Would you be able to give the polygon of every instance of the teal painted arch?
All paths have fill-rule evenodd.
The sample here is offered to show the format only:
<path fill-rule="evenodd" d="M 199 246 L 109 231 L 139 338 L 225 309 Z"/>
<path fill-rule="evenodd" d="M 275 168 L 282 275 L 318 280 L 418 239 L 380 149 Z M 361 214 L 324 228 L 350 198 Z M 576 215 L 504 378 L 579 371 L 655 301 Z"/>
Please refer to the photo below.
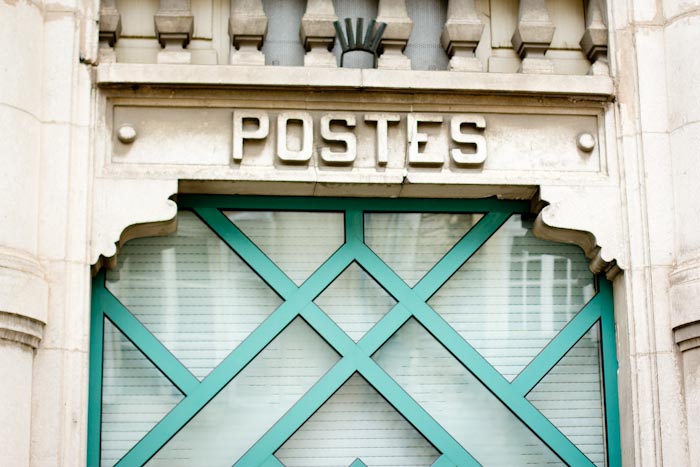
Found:
<path fill-rule="evenodd" d="M 297 317 L 302 317 L 342 358 L 234 465 L 271 467 L 283 465 L 274 455 L 278 448 L 335 393 L 351 375 L 358 373 L 442 454 L 433 465 L 440 467 L 480 465 L 474 457 L 463 447 L 370 357 L 411 317 L 418 322 L 566 464 L 577 466 L 594 465 L 584 454 L 526 399 L 527 394 L 538 384 L 593 325 L 600 322 L 607 457 L 607 466 L 621 466 L 614 325 L 611 284 L 602 276 L 596 276 L 596 294 L 520 373 L 513 381 L 508 381 L 473 347 L 427 304 L 428 299 L 514 214 L 528 214 L 529 202 L 494 200 L 358 199 L 182 195 L 177 199 L 180 209 L 191 210 L 283 299 L 283 303 L 201 382 L 105 287 L 105 275 L 103 271 L 93 279 L 88 428 L 88 466 L 100 465 L 101 397 L 103 345 L 103 323 L 106 318 L 128 338 L 183 395 L 183 399 L 118 462 L 117 466 L 139 466 L 145 464 L 263 349 Z M 342 212 L 345 217 L 345 242 L 299 287 L 250 239 L 222 213 L 225 209 L 247 210 L 327 211 Z M 368 212 L 411 212 L 480 213 L 484 216 L 441 258 L 415 286 L 411 287 L 364 243 L 364 215 Z M 398 302 L 356 343 L 312 301 L 354 261 Z M 353 465 L 363 465 L 359 458 Z"/>

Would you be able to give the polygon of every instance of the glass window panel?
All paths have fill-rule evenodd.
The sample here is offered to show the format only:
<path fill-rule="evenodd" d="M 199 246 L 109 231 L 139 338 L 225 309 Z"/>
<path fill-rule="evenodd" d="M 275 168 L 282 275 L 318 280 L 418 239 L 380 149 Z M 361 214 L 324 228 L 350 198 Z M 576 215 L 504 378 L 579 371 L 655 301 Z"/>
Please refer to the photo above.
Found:
<path fill-rule="evenodd" d="M 348 467 L 358 457 L 367 467 L 396 466 L 406 467 L 415 466 L 430 466 L 440 455 L 430 443 L 417 431 L 373 388 L 360 375 L 355 374 L 277 451 L 276 456 L 288 467 Z"/>
<path fill-rule="evenodd" d="M 479 214 L 411 213 L 366 213 L 365 218 L 365 243 L 412 288 L 483 216 Z"/>
<path fill-rule="evenodd" d="M 449 59 L 441 43 L 441 36 L 447 16 L 447 0 L 406 0 L 407 11 L 414 24 L 404 54 L 411 59 L 411 68 L 415 70 L 447 70 Z"/>
<path fill-rule="evenodd" d="M 126 243 L 120 253 L 118 269 L 107 272 L 106 287 L 198 378 L 203 378 L 252 331 L 280 305 L 281 299 L 220 239 L 197 217 L 189 211 L 181 211 L 178 215 L 178 229 L 171 236 L 135 239 Z"/>
<path fill-rule="evenodd" d="M 532 236 L 532 222 L 515 214 L 438 290 L 428 303 L 497 369 L 511 381 L 532 359 L 594 295 L 593 275 L 588 268 L 588 261 L 579 247 L 540 240 Z"/>
<path fill-rule="evenodd" d="M 106 467 L 112 466 L 132 448 L 137 442 L 184 397 L 161 372 L 109 321 L 105 318 L 104 327 L 101 439 L 101 466 Z"/>
<path fill-rule="evenodd" d="M 396 381 L 439 423 L 466 449 L 481 463 L 488 466 L 547 465 L 564 465 L 561 460 L 459 362 L 412 317 L 372 357 Z"/>
<path fill-rule="evenodd" d="M 604 427 L 600 354 L 599 324 L 595 324 L 582 338 L 526 397 L 564 434 L 575 444 L 597 465 L 603 467 L 605 464 Z"/>
<path fill-rule="evenodd" d="M 302 284 L 322 263 L 344 243 L 344 217 L 343 213 L 318 212 L 254 211 L 227 211 L 223 213 L 274 262 L 298 285 Z"/>
<path fill-rule="evenodd" d="M 265 56 L 265 64 L 276 66 L 303 66 L 305 51 L 300 39 L 299 30 L 306 3 L 304 0 L 262 0 L 263 7 L 267 17 L 268 25 L 264 41 L 261 49 Z"/>
<path fill-rule="evenodd" d="M 338 361 L 339 357 L 325 341 L 300 318 L 296 319 L 284 330 L 244 369 L 148 462 L 148 466 L 179 467 L 189 467 L 195 465 L 199 467 L 231 466 L 315 383 Z"/>
<path fill-rule="evenodd" d="M 353 262 L 343 273 L 334 280 L 331 284 L 314 302 L 332 318 L 353 340 L 357 341 L 385 314 L 397 303 L 381 286 L 379 286 L 369 274 Z"/>

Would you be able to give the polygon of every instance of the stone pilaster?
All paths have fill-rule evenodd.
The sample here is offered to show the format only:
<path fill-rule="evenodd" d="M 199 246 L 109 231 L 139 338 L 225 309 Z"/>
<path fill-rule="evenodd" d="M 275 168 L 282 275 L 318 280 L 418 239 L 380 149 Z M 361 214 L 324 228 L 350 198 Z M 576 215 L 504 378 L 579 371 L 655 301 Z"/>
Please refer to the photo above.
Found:
<path fill-rule="evenodd" d="M 191 52 L 185 49 L 192 39 L 194 20 L 191 10 L 189 0 L 160 0 L 160 7 L 154 18 L 156 35 L 163 50 L 159 52 L 157 59 L 157 63 L 191 63 Z"/>
<path fill-rule="evenodd" d="M 265 65 L 265 57 L 261 50 L 267 29 L 267 19 L 261 0 L 231 0 L 231 14 L 229 22 L 229 32 L 232 43 L 230 59 L 230 64 L 239 65 Z"/>
<path fill-rule="evenodd" d="M 550 19 L 545 0 L 520 0 L 519 9 L 519 17 L 517 26 L 511 41 L 515 50 L 522 59 L 521 67 L 519 71 L 523 73 L 553 73 L 553 63 L 544 56 L 553 39 L 555 28 Z"/>
<path fill-rule="evenodd" d="M 413 27 L 413 23 L 408 15 L 405 0 L 379 0 L 378 13 L 377 22 L 383 22 L 387 24 L 381 43 L 382 53 L 378 61 L 378 68 L 383 69 L 411 69 L 411 64 L 410 59 L 403 53 L 405 49 Z"/>
<path fill-rule="evenodd" d="M 116 62 L 116 56 L 114 51 L 114 47 L 121 33 L 121 16 L 116 6 L 116 0 L 103 0 L 100 5 L 99 20 L 99 61 L 102 63 Z"/>
<path fill-rule="evenodd" d="M 586 30 L 580 41 L 581 48 L 592 64 L 589 74 L 594 75 L 609 75 L 608 56 L 608 30 L 604 10 L 601 4 L 602 0 L 588 0 L 586 7 Z"/>
<path fill-rule="evenodd" d="M 448 4 L 447 20 L 441 36 L 441 43 L 450 58 L 449 69 L 456 71 L 482 71 L 482 63 L 475 57 L 475 52 L 482 35 L 484 26 L 475 7 L 474 0 L 450 0 Z"/>
<path fill-rule="evenodd" d="M 335 31 L 333 23 L 338 19 L 334 11 L 332 0 L 308 0 L 306 11 L 301 21 L 300 36 L 306 52 L 304 59 L 304 66 L 333 67 L 337 67 L 337 61 L 335 55 L 331 52 L 335 39 Z"/>

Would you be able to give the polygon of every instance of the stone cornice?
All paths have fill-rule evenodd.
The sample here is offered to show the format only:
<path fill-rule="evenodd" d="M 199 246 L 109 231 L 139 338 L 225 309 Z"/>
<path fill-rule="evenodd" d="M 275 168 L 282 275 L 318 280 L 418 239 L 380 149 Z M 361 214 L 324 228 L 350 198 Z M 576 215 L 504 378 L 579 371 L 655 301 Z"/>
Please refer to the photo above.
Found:
<path fill-rule="evenodd" d="M 240 87 L 254 87 L 334 89 L 391 90 L 418 92 L 440 92 L 486 94 L 554 96 L 578 97 L 594 100 L 610 101 L 614 94 L 614 82 L 609 76 L 540 75 L 446 71 L 389 70 L 359 69 L 249 66 L 139 64 L 112 63 L 97 66 L 96 83 L 102 87 L 115 87 L 141 85 L 158 86 L 179 86 L 203 88 Z"/>

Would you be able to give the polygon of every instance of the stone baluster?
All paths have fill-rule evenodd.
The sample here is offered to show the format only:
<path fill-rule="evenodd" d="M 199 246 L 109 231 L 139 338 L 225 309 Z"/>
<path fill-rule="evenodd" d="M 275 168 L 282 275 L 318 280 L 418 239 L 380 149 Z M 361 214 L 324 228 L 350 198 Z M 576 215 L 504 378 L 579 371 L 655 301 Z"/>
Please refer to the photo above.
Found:
<path fill-rule="evenodd" d="M 194 23 L 189 0 L 160 0 L 160 6 L 158 11 L 155 16 L 155 27 L 157 38 L 163 49 L 158 53 L 157 60 L 158 63 L 191 63 L 191 52 L 185 49 L 193 36 L 193 27 Z"/>
<path fill-rule="evenodd" d="M 319 67 L 337 67 L 337 60 L 335 56 L 331 51 L 333 47 L 335 39 L 335 29 L 333 23 L 338 19 L 334 11 L 332 0 L 308 0 L 306 10 L 301 22 L 300 35 L 303 44 L 307 52 L 304 58 L 304 66 Z"/>
<path fill-rule="evenodd" d="M 482 65 L 475 55 L 475 51 L 481 38 L 484 26 L 476 9 L 474 0 L 450 0 L 448 4 L 447 20 L 444 27 L 441 38 L 442 45 L 450 58 L 449 69 L 457 71 L 482 71 Z"/>
<path fill-rule="evenodd" d="M 608 56 L 608 30 L 603 7 L 602 0 L 588 0 L 586 8 L 586 30 L 580 42 L 581 48 L 592 64 L 589 74 L 594 75 L 609 75 Z"/>
<path fill-rule="evenodd" d="M 116 0 L 103 0 L 100 5 L 99 20 L 99 61 L 102 63 L 116 62 L 116 56 L 114 51 L 114 47 L 121 33 L 121 16 L 116 6 Z"/>
<path fill-rule="evenodd" d="M 387 24 L 381 43 L 383 51 L 378 61 L 378 68 L 383 69 L 411 69 L 411 64 L 410 60 L 403 52 L 406 46 L 414 24 L 408 15 L 405 0 L 379 0 L 378 13 L 377 22 L 383 22 Z"/>
<path fill-rule="evenodd" d="M 239 65 L 265 65 L 265 57 L 261 50 L 267 29 L 267 19 L 261 0 L 231 0 L 231 12 L 229 24 L 229 33 L 231 37 L 232 45 L 230 59 L 230 64 Z"/>
<path fill-rule="evenodd" d="M 546 58 L 545 54 L 549 47 L 554 35 L 555 28 L 550 19 L 545 0 L 520 0 L 519 9 L 519 19 L 513 36 L 511 40 L 515 50 L 522 59 L 521 67 L 519 71 L 523 73 L 553 73 L 553 62 Z"/>

